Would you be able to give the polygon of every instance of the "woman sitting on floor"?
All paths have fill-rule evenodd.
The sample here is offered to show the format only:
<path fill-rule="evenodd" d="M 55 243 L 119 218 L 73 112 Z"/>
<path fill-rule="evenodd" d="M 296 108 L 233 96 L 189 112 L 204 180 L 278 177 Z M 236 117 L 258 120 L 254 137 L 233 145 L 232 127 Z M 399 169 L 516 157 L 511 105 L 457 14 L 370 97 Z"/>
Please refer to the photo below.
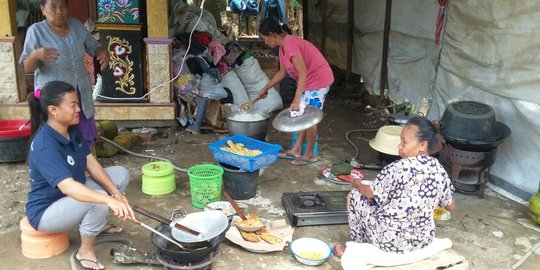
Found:
<path fill-rule="evenodd" d="M 424 117 L 414 117 L 408 121 L 402 130 L 399 151 L 401 159 L 390 164 L 381 171 L 372 185 L 366 185 L 359 181 L 354 181 L 350 184 L 354 187 L 348 196 L 347 203 L 350 235 L 353 241 L 361 243 L 372 243 L 380 249 L 389 252 L 404 253 L 423 248 L 430 244 L 435 234 L 434 210 L 440 206 L 450 211 L 454 211 L 455 203 L 453 198 L 454 188 L 448 175 L 437 159 L 428 155 L 437 145 L 437 133 L 433 124 Z M 339 257 L 345 252 L 345 244 L 337 244 L 334 249 L 335 255 Z"/>

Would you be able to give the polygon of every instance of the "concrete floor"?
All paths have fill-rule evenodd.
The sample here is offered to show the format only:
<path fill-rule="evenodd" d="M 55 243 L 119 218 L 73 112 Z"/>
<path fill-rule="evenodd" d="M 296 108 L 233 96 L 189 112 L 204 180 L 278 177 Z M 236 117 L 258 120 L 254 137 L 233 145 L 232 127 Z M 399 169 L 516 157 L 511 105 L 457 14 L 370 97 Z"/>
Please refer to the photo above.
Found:
<path fill-rule="evenodd" d="M 437 221 L 437 237 L 449 237 L 453 242 L 452 253 L 465 258 L 458 269 L 508 269 L 522 257 L 530 247 L 540 241 L 539 225 L 531 230 L 516 221 L 528 221 L 526 215 L 527 207 L 505 198 L 487 188 L 484 200 L 470 195 L 456 194 L 457 208 L 449 221 Z M 366 116 L 354 103 L 343 100 L 334 100 L 331 96 L 325 105 L 325 118 L 320 126 L 319 141 L 319 162 L 308 166 L 300 167 L 290 166 L 287 160 L 281 160 L 262 170 L 258 180 L 258 192 L 256 198 L 244 202 L 251 211 L 266 219 L 285 219 L 280 200 L 282 192 L 340 190 L 347 189 L 347 186 L 339 186 L 322 180 L 320 173 L 323 167 L 346 160 L 354 153 L 343 137 L 347 130 L 368 127 L 379 119 Z M 68 251 L 49 259 L 35 260 L 24 258 L 20 248 L 20 233 L 17 222 L 23 216 L 27 175 L 25 163 L 12 164 L 0 164 L 0 173 L 5 177 L 2 183 L 7 187 L 16 181 L 23 184 L 17 188 L 4 188 L 1 217 L 11 221 L 3 227 L 0 233 L 4 243 L 0 248 L 2 257 L 0 269 L 70 269 L 70 255 L 78 248 L 77 230 L 70 231 L 70 247 Z M 175 209 L 179 208 L 189 212 L 201 211 L 192 206 L 187 173 L 176 172 L 177 188 L 173 193 L 161 196 L 148 196 L 141 192 L 141 166 L 150 160 L 127 155 L 118 155 L 112 158 L 100 160 L 106 166 L 118 164 L 129 168 L 132 179 L 127 191 L 127 197 L 133 203 L 167 216 Z M 177 166 L 186 168 L 199 163 L 214 163 L 208 144 L 227 135 L 208 134 L 204 135 L 191 135 L 180 129 L 172 128 L 163 131 L 157 139 L 135 147 L 136 152 L 170 158 Z M 287 248 L 282 252 L 259 254 L 248 252 L 226 240 L 220 247 L 221 255 L 211 269 L 308 269 L 293 258 Z M 315 237 L 332 243 L 349 241 L 348 225 L 325 226 L 296 227 L 293 239 L 304 237 Z M 149 232 L 138 226 L 111 217 L 109 221 L 125 228 L 125 232 L 119 237 L 131 240 L 134 247 L 141 251 L 152 253 L 156 251 L 149 238 Z M 115 265 L 109 253 L 111 248 L 119 247 L 119 243 L 105 243 L 97 246 L 99 259 L 110 269 L 162 269 L 162 267 L 143 265 Z M 374 137 L 375 132 L 362 132 L 353 134 L 353 139 L 360 149 L 359 161 L 368 163 L 377 161 L 377 155 L 369 147 L 365 139 Z M 270 126 L 267 138 L 269 142 L 286 146 L 290 144 L 290 135 L 277 132 Z M 536 250 L 519 269 L 538 269 L 540 264 L 540 250 Z M 333 257 L 318 268 L 323 269 L 341 269 L 340 259 Z M 402 269 L 434 269 L 442 265 L 420 266 L 411 265 Z M 141 221 L 157 227 L 157 222 L 140 216 Z M 373 179 L 377 171 L 366 171 L 368 179 Z"/>

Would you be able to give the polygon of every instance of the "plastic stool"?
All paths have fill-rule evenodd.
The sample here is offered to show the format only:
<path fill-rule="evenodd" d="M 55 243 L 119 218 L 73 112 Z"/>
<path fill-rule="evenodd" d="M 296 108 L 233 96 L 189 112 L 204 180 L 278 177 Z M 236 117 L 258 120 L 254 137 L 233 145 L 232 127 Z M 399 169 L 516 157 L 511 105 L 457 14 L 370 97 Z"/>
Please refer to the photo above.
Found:
<path fill-rule="evenodd" d="M 23 255 L 28 258 L 35 259 L 42 259 L 51 257 L 60 254 L 69 248 L 68 232 L 50 233 L 36 231 L 29 223 L 27 217 L 25 217 L 20 221 L 21 237 L 21 246 Z"/>

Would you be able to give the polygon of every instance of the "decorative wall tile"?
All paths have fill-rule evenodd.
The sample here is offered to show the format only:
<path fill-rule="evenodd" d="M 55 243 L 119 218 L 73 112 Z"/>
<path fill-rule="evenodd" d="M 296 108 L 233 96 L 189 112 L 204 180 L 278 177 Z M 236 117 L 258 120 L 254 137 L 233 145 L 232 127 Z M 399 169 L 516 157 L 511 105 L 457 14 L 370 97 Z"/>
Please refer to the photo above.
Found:
<path fill-rule="evenodd" d="M 102 23 L 121 24 L 139 24 L 139 0 L 98 0 L 97 10 L 98 16 L 98 22 Z"/>

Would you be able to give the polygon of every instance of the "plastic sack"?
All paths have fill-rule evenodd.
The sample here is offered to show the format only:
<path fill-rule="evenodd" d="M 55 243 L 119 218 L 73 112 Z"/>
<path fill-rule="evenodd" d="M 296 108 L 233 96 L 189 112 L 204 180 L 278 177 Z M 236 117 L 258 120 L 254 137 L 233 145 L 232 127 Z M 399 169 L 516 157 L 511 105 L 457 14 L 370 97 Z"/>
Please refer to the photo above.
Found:
<path fill-rule="evenodd" d="M 222 79 L 222 83 L 223 87 L 227 88 L 232 92 L 233 98 L 233 103 L 236 104 L 242 104 L 250 100 L 249 99 L 249 98 L 245 88 L 238 76 L 234 70 L 231 70 L 224 75 L 223 75 Z"/>
<path fill-rule="evenodd" d="M 218 100 L 222 99 L 227 97 L 227 93 L 223 87 L 223 85 L 215 78 L 209 74 L 204 72 L 198 86 L 198 93 L 201 97 Z"/>
<path fill-rule="evenodd" d="M 238 66 L 234 69 L 239 78 L 243 84 L 250 100 L 252 100 L 256 98 L 260 91 L 270 80 L 261 68 L 257 60 L 253 57 L 249 57 L 243 61 L 242 65 Z M 263 112 L 269 114 L 283 107 L 282 99 L 278 92 L 272 87 L 268 92 L 267 97 L 256 102 L 252 108 L 253 111 Z"/>

